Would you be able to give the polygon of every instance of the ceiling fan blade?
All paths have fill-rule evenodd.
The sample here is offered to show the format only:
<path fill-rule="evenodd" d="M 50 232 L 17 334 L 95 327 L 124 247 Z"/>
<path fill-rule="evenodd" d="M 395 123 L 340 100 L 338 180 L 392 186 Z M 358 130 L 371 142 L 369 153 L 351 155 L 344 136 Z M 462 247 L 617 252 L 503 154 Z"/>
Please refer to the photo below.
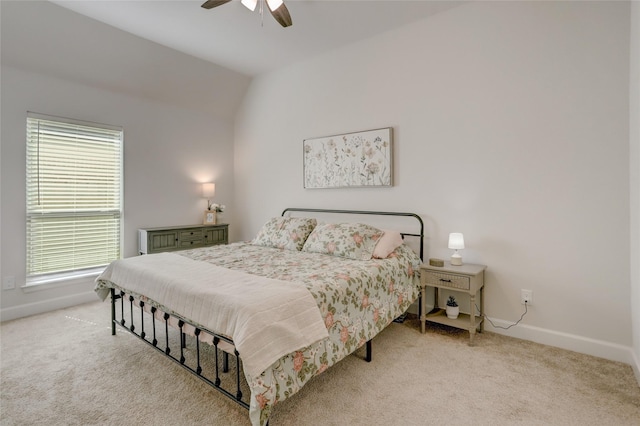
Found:
<path fill-rule="evenodd" d="M 211 9 L 218 6 L 222 5 L 231 1 L 232 0 L 208 0 L 200 6 L 206 9 Z"/>
<path fill-rule="evenodd" d="M 272 15 L 283 27 L 287 27 L 292 25 L 292 19 L 287 8 L 283 2 L 274 12 L 268 7 L 266 8 L 270 10 Z"/>

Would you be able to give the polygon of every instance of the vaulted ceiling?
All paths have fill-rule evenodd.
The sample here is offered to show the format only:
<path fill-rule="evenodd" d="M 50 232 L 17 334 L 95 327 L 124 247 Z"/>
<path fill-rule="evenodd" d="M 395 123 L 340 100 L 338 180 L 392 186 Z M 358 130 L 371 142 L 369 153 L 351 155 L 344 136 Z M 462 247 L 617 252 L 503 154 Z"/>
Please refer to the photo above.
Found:
<path fill-rule="evenodd" d="M 168 1 L 85 1 L 51 0 L 56 4 L 146 39 L 248 75 L 256 75 L 346 44 L 352 43 L 427 17 L 458 5 L 460 1 L 344 0 L 323 0 L 319 1 L 287 0 L 286 5 L 292 17 L 293 25 L 283 29 L 265 9 L 263 15 L 259 14 L 260 3 L 253 13 L 236 0 L 209 10 L 200 7 L 204 0 Z"/>
<path fill-rule="evenodd" d="M 285 0 L 293 21 L 292 27 L 282 28 L 266 11 L 264 17 L 247 9 L 237 0 L 209 10 L 200 7 L 203 0 L 162 0 L 120 1 L 82 0 L 22 1 L 0 0 L 2 64 L 45 74 L 102 89 L 206 111 L 227 118 L 232 117 L 253 77 L 417 21 L 460 5 L 460 1 L 342 0 Z"/>

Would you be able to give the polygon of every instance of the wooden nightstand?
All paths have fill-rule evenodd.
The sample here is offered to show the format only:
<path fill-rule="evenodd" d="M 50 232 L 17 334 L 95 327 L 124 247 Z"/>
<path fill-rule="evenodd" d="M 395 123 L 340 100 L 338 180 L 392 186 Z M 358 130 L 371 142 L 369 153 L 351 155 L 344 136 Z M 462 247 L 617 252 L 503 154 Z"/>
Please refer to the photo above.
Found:
<path fill-rule="evenodd" d="M 482 333 L 484 326 L 484 297 L 483 293 L 484 285 L 484 275 L 485 265 L 465 264 L 458 266 L 452 266 L 448 261 L 442 268 L 425 264 L 420 266 L 422 294 L 422 311 L 420 317 L 422 333 L 426 332 L 426 321 L 429 321 L 468 330 L 470 334 L 470 345 L 472 345 L 476 330 Z M 444 309 L 438 307 L 438 292 L 439 288 L 466 293 L 470 296 L 469 314 L 461 314 L 455 319 L 449 319 L 446 315 Z M 425 313 L 426 303 L 426 287 L 434 287 L 434 308 L 430 313 Z M 475 315 L 476 309 L 475 302 L 478 291 L 480 295 L 479 307 L 480 315 Z"/>

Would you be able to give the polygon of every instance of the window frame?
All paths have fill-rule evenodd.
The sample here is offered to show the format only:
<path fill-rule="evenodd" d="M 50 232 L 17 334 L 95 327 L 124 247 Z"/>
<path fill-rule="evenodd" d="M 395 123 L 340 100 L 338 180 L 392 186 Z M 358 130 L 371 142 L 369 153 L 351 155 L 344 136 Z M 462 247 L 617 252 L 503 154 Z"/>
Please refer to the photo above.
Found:
<path fill-rule="evenodd" d="M 124 243 L 123 239 L 124 231 L 123 227 L 124 223 L 124 132 L 123 127 L 31 112 L 27 112 L 26 122 L 25 152 L 26 162 L 25 185 L 26 206 L 25 225 L 25 265 L 26 281 L 25 290 L 39 286 L 43 288 L 83 278 L 96 276 L 113 260 L 122 258 Z M 109 188 L 114 189 L 112 193 L 118 195 L 111 200 L 117 200 L 117 205 L 115 209 L 84 209 L 80 214 L 77 209 L 64 209 L 54 213 L 38 212 L 31 208 L 32 200 L 29 193 L 30 189 L 30 180 L 36 179 L 38 184 L 43 183 L 38 176 L 34 177 L 32 164 L 34 155 L 29 152 L 33 132 L 30 127 L 32 120 L 42 120 L 60 124 L 62 126 L 80 126 L 99 131 L 115 132 L 120 136 L 111 140 L 118 141 L 118 172 L 117 183 L 112 183 Z M 30 268 L 30 251 L 35 243 L 29 232 L 35 221 L 44 217 L 64 217 L 68 218 L 81 216 L 88 217 L 91 213 L 106 218 L 111 214 L 117 225 L 117 242 L 112 245 L 115 256 L 100 266 L 78 267 L 61 271 L 52 271 L 39 273 Z M 40 159 L 39 152 L 35 155 L 38 162 Z M 39 128 L 35 135 L 41 134 Z M 39 164 L 36 170 L 39 174 Z M 85 231 L 80 235 L 87 235 Z"/>

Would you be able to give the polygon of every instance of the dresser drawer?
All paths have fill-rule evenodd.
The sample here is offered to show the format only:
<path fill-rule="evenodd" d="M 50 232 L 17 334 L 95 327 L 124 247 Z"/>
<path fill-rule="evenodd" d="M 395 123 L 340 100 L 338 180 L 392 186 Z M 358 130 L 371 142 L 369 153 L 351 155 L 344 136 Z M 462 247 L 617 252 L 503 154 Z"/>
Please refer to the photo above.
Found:
<path fill-rule="evenodd" d="M 187 229 L 179 232 L 179 240 L 178 247 L 181 249 L 186 249 L 199 247 L 204 245 L 204 236 L 202 230 L 194 229 Z"/>
<path fill-rule="evenodd" d="M 423 271 L 422 273 L 424 277 L 425 282 L 427 285 L 465 290 L 470 290 L 470 277 L 466 276 L 461 276 L 453 274 L 444 273 L 429 271 Z"/>
<path fill-rule="evenodd" d="M 202 240 L 203 238 L 203 232 L 202 230 L 194 229 L 188 229 L 179 232 L 179 238 L 181 242 L 185 242 L 198 240 Z"/>
<path fill-rule="evenodd" d="M 181 240 L 179 243 L 179 248 L 182 249 L 186 249 L 200 247 L 204 245 L 204 240 Z"/>

